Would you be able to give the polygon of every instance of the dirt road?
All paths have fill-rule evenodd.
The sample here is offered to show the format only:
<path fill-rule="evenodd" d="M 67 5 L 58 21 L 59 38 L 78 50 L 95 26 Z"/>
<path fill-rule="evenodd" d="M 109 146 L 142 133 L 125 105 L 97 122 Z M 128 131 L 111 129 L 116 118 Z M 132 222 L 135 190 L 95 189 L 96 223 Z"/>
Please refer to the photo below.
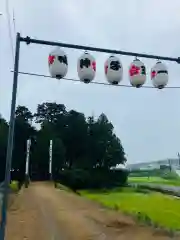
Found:
<path fill-rule="evenodd" d="M 17 197 L 12 205 L 8 214 L 8 221 L 6 239 L 11 240 L 79 240 L 130 240 L 128 239 L 137 240 L 141 239 L 150 240 L 172 239 L 161 232 L 157 232 L 147 227 L 138 226 L 131 218 L 117 212 L 105 209 L 101 207 L 97 204 L 68 192 L 56 189 L 51 185 L 47 183 L 32 183 L 28 189 L 23 189 Z"/>

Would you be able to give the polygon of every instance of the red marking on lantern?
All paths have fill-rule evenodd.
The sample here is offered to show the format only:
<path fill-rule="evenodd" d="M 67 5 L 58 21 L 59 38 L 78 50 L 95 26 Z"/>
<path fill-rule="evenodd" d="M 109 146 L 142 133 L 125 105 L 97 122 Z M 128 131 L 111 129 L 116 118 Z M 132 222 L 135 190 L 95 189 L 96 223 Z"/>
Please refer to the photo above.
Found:
<path fill-rule="evenodd" d="M 95 72 L 96 70 L 96 62 L 94 60 L 92 63 L 92 67 Z"/>
<path fill-rule="evenodd" d="M 154 69 L 151 73 L 151 79 L 153 79 L 156 75 L 157 73 Z"/>
<path fill-rule="evenodd" d="M 107 76 L 108 69 L 108 65 L 105 65 L 105 73 Z"/>
<path fill-rule="evenodd" d="M 140 71 L 140 67 L 136 66 L 137 65 L 132 65 L 130 69 L 129 68 L 129 73 L 131 77 L 135 75 L 138 75 Z"/>
<path fill-rule="evenodd" d="M 53 64 L 55 57 L 56 56 L 49 55 L 48 60 L 49 65 Z"/>

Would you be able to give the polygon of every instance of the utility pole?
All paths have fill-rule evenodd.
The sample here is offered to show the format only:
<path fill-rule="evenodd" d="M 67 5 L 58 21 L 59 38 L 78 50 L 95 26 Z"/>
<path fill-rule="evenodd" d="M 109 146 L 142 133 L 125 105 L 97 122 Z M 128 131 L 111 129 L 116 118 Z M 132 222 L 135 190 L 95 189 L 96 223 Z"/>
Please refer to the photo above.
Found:
<path fill-rule="evenodd" d="M 25 177 L 25 187 L 27 188 L 29 184 L 29 178 L 30 180 L 29 175 L 29 158 L 31 143 L 31 139 L 28 139 L 27 142 L 26 158 L 26 162 Z"/>
<path fill-rule="evenodd" d="M 52 174 L 52 154 L 53 140 L 50 140 L 49 151 L 49 172 L 50 180 L 52 180 L 53 179 Z"/>
<path fill-rule="evenodd" d="M 168 162 L 170 173 L 172 169 L 171 163 L 171 159 L 168 159 Z"/>
<path fill-rule="evenodd" d="M 180 166 L 180 156 L 179 151 L 177 154 L 178 158 L 179 162 L 178 160 L 179 164 L 179 168 Z"/>
<path fill-rule="evenodd" d="M 10 117 L 8 133 L 8 138 L 6 154 L 6 168 L 5 173 L 4 188 L 1 208 L 2 216 L 0 230 L 0 240 L 4 240 L 5 238 L 5 231 L 7 216 L 8 197 L 10 180 L 11 180 L 11 172 L 12 154 L 13 148 L 14 132 L 15 118 L 16 100 L 17 96 L 18 78 L 19 61 L 20 47 L 20 33 L 17 33 L 16 40 L 16 45 L 15 58 L 14 69 L 13 84 L 12 95 L 11 106 Z"/>

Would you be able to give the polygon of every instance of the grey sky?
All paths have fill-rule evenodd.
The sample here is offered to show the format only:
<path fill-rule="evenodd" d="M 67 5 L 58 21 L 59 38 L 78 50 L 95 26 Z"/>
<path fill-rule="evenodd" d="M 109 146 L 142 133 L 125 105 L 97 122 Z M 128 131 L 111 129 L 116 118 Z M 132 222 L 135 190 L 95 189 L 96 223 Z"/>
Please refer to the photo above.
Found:
<path fill-rule="evenodd" d="M 113 0 L 109 1 L 97 0 L 86 1 L 82 0 L 51 1 L 47 0 L 32 1 L 17 0 L 19 1 L 10 1 L 10 14 L 14 8 L 16 20 L 16 29 L 24 36 L 28 35 L 36 38 L 102 47 L 171 56 L 180 56 L 180 0 L 167 1 L 161 0 Z M 68 109 L 72 108 L 89 115 L 93 113 L 97 116 L 103 111 L 115 126 L 116 134 L 120 137 L 128 157 L 128 162 L 134 162 L 154 160 L 158 160 L 169 157 L 175 157 L 180 148 L 180 89 L 172 90 L 141 89 L 99 86 L 91 84 L 75 83 L 20 75 L 17 104 L 26 105 L 30 110 L 35 111 L 37 104 L 46 101 L 55 101 L 65 104 Z M 0 0 L 0 10 L 4 15 L 0 17 L 0 111 L 5 118 L 9 119 L 11 93 L 12 87 L 12 75 L 10 71 L 12 67 L 12 59 L 7 27 L 7 21 L 5 7 L 5 0 Z M 52 48 L 38 45 L 27 46 L 23 42 L 21 49 L 20 70 L 39 73 L 48 74 L 47 55 Z M 78 58 L 82 52 L 74 50 L 65 50 L 69 58 L 69 66 L 68 77 L 77 78 L 76 66 Z M 180 66 L 174 63 L 167 63 L 170 75 L 169 86 L 179 86 Z M 97 61 L 97 70 L 96 81 L 105 81 L 103 69 L 104 62 L 109 55 L 93 53 Z M 133 58 L 121 56 L 124 69 L 124 76 L 123 83 L 128 83 L 128 67 Z M 149 71 L 156 61 L 142 59 Z M 148 75 L 147 84 L 151 84 Z"/>

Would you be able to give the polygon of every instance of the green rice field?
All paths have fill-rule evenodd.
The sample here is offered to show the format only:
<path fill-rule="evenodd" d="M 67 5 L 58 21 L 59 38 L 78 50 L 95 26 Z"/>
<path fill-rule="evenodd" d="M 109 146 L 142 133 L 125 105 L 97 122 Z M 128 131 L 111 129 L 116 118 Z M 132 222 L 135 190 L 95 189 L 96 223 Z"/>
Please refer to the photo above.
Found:
<path fill-rule="evenodd" d="M 129 183 L 146 183 L 161 184 L 175 186 L 180 186 L 180 179 L 165 179 L 161 177 L 148 177 L 150 178 L 146 177 L 129 177 L 128 180 Z"/>
<path fill-rule="evenodd" d="M 137 192 L 133 189 L 129 188 L 124 188 L 126 189 L 106 192 L 98 192 L 84 191 L 80 191 L 81 195 L 85 197 L 98 202 L 102 204 L 107 207 L 130 214 L 138 216 L 136 215 L 140 212 L 142 216 L 146 216 L 153 223 L 164 228 L 174 230 L 180 230 L 180 199 L 158 193 L 151 192 L 147 193 L 143 193 Z"/>

